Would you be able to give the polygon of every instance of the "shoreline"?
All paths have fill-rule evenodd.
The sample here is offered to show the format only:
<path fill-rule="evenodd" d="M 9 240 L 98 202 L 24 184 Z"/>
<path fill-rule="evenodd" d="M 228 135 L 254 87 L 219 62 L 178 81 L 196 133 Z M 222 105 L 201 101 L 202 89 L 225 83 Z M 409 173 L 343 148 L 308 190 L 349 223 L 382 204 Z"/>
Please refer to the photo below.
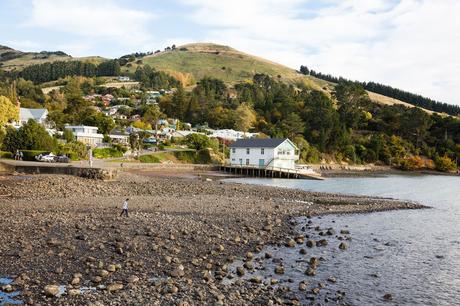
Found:
<path fill-rule="evenodd" d="M 278 244 L 298 235 L 291 221 L 297 217 L 327 214 L 364 213 L 389 210 L 427 208 L 419 204 L 389 199 L 308 192 L 294 189 L 238 184 L 188 178 L 143 176 L 130 173 L 122 173 L 118 181 L 102 182 L 68 176 L 33 175 L 25 179 L 19 176 L 0 180 L 1 208 L 9 218 L 2 221 L 0 256 L 3 263 L 0 268 L 0 277 L 14 277 L 13 289 L 22 291 L 21 298 L 27 303 L 86 305 L 98 301 L 105 305 L 151 304 L 155 301 L 161 304 L 230 302 L 228 301 L 263 303 L 286 298 L 285 294 L 253 282 L 224 286 L 220 281 L 230 276 L 237 277 L 234 271 L 230 271 L 227 266 L 248 252 L 258 253 L 265 245 Z M 47 285 L 65 285 L 68 293 L 59 297 L 45 295 L 44 290 Z M 130 218 L 118 218 L 119 208 L 124 197 L 130 197 Z M 86 286 L 100 287 L 82 295 L 77 289 Z"/>

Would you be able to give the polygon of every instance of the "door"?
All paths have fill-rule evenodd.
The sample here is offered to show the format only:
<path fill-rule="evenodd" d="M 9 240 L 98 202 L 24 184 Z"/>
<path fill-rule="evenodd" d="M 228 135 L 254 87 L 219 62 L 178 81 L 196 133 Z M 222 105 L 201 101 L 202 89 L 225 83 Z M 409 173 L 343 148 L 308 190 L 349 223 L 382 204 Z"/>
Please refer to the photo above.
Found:
<path fill-rule="evenodd" d="M 265 166 L 265 160 L 263 159 L 259 159 L 259 167 L 262 168 Z"/>
<path fill-rule="evenodd" d="M 240 165 L 244 164 L 243 163 L 243 159 L 240 158 L 239 161 Z"/>

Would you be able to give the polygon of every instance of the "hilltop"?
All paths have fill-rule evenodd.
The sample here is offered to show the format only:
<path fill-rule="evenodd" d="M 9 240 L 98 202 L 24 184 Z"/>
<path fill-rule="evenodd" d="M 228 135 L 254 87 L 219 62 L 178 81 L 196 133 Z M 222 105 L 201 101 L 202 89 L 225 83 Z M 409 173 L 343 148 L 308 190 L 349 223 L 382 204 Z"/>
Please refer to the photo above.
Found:
<path fill-rule="evenodd" d="M 6 46 L 0 45 L 0 68 L 5 71 L 19 71 L 27 67 L 32 65 L 41 64 L 49 62 L 62 61 L 78 61 L 91 62 L 97 64 L 106 60 L 103 58 L 98 56 L 84 57 L 73 57 L 69 55 L 62 51 L 52 51 L 30 52 L 25 52 L 14 49 Z"/>

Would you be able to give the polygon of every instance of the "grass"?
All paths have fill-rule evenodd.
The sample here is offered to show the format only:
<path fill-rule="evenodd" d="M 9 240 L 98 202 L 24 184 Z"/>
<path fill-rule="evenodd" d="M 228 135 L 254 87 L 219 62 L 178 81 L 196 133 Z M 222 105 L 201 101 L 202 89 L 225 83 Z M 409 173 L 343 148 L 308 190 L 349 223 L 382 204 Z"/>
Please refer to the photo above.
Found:
<path fill-rule="evenodd" d="M 182 80 L 186 79 L 185 86 L 191 85 L 205 76 L 211 76 L 222 80 L 227 83 L 232 84 L 252 79 L 256 73 L 263 73 L 290 83 L 303 82 L 312 88 L 321 89 L 321 84 L 315 79 L 301 75 L 293 69 L 258 57 L 246 54 L 225 46 L 210 44 L 191 44 L 179 47 L 174 51 L 167 51 L 142 58 L 143 65 L 149 65 L 159 70 L 167 72 L 176 77 Z M 132 73 L 138 67 L 135 63 L 129 69 Z M 179 48 L 186 48 L 188 51 L 180 51 Z"/>

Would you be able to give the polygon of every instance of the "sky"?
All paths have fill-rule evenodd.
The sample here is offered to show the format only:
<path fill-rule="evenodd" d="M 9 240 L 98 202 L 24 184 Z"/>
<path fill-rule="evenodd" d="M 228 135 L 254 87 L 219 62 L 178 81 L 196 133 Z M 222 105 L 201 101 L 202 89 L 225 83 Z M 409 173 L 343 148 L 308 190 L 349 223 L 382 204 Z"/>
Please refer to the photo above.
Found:
<path fill-rule="evenodd" d="M 210 42 L 228 45 L 241 51 L 269 59 L 296 69 L 304 65 L 314 70 L 355 80 L 379 82 L 429 97 L 447 103 L 460 105 L 457 90 L 460 77 L 460 0 L 216 0 L 130 0 L 0 0 L 0 44 L 24 51 L 61 50 L 73 56 L 99 55 L 112 58 L 139 51 L 154 51 L 174 44 L 178 45 L 195 42 Z"/>

